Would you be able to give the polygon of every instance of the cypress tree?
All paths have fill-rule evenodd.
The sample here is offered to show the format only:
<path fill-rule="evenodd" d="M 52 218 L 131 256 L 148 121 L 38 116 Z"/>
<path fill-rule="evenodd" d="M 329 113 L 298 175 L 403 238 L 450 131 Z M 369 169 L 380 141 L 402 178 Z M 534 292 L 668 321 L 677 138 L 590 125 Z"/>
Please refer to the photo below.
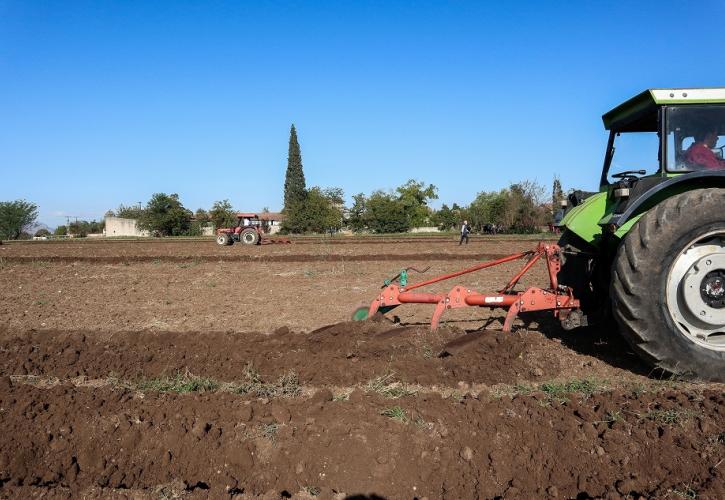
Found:
<path fill-rule="evenodd" d="M 300 149 L 294 124 L 291 124 L 288 154 L 288 164 L 286 174 L 284 189 L 284 210 L 285 212 L 295 205 L 304 201 L 306 193 L 306 188 Z"/>
<path fill-rule="evenodd" d="M 555 214 L 559 207 L 560 202 L 564 199 L 564 195 L 560 180 L 559 180 L 558 176 L 554 176 L 553 186 L 552 191 L 552 210 Z"/>

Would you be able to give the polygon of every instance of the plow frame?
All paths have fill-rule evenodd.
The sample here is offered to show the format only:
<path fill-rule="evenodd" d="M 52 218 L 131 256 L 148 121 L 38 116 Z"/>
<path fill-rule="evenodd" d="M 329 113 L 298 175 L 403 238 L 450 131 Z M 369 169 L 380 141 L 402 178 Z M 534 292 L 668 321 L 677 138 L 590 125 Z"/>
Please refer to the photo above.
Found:
<path fill-rule="evenodd" d="M 535 250 L 511 255 L 500 259 L 484 262 L 463 270 L 443 275 L 418 283 L 402 286 L 395 283 L 386 283 L 378 295 L 372 302 L 368 310 L 368 318 L 379 312 L 383 314 L 403 304 L 434 304 L 435 308 L 431 321 L 431 330 L 436 330 L 445 311 L 465 307 L 507 308 L 503 331 L 510 332 L 518 313 L 551 310 L 556 318 L 564 319 L 574 310 L 579 310 L 579 302 L 573 295 L 572 289 L 558 284 L 557 275 L 561 266 L 560 257 L 561 251 L 558 245 L 539 243 Z M 459 285 L 455 286 L 447 293 L 414 292 L 415 289 L 495 266 L 525 258 L 529 258 L 521 269 L 505 286 L 495 293 L 483 294 Z M 550 282 L 550 288 L 530 287 L 523 291 L 514 292 L 514 287 L 536 262 L 544 258 Z"/>

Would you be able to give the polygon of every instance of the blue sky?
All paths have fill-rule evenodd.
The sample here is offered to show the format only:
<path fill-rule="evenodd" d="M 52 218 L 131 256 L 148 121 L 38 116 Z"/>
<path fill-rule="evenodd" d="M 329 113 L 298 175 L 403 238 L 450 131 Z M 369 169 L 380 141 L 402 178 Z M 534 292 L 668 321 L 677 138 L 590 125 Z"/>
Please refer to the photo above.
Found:
<path fill-rule="evenodd" d="M 553 175 L 559 174 L 565 187 L 596 189 L 606 137 L 600 117 L 606 110 L 648 87 L 724 86 L 725 2 L 616 2 L 393 2 L 316 2 L 12 1 L 0 0 L 0 201 L 24 198 L 40 205 L 40 221 L 52 226 L 65 222 L 64 214 L 90 219 L 122 204 L 145 203 L 154 192 L 178 192 L 184 205 L 193 210 L 227 197 L 238 210 L 280 209 L 290 123 L 298 128 L 308 186 L 340 186 L 347 195 L 396 187 L 412 177 L 438 186 L 441 203 L 468 204 L 479 191 L 498 189 L 520 179 L 536 179 L 549 189 Z"/>

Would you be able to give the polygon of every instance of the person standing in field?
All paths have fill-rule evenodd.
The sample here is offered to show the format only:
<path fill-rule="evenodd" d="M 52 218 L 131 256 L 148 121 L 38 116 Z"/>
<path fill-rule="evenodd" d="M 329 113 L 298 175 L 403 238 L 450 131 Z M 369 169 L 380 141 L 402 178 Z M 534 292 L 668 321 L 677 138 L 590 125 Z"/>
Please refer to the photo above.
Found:
<path fill-rule="evenodd" d="M 470 226 L 468 225 L 467 220 L 464 220 L 460 230 L 461 235 L 459 243 L 459 246 L 463 243 L 464 239 L 466 244 L 468 244 L 470 230 Z"/>

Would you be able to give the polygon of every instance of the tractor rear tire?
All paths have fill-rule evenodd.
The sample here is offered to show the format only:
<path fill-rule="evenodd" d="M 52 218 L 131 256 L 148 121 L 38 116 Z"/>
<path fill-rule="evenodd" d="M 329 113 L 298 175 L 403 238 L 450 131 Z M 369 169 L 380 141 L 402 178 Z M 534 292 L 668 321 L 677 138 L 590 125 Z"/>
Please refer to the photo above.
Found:
<path fill-rule="evenodd" d="M 725 221 L 722 208 L 725 204 L 725 189 L 699 189 L 672 196 L 644 214 L 623 239 L 614 258 L 610 291 L 614 316 L 624 337 L 636 352 L 654 366 L 672 374 L 725 382 L 725 299 L 721 277 L 725 267 Z"/>
<path fill-rule="evenodd" d="M 258 234 L 256 230 L 252 229 L 244 229 L 240 234 L 239 241 L 244 244 L 249 245 L 254 245 L 258 244 L 260 239 Z"/>
<path fill-rule="evenodd" d="M 231 244 L 231 239 L 228 234 L 219 234 L 216 239 L 217 244 L 221 246 L 226 246 Z"/>

